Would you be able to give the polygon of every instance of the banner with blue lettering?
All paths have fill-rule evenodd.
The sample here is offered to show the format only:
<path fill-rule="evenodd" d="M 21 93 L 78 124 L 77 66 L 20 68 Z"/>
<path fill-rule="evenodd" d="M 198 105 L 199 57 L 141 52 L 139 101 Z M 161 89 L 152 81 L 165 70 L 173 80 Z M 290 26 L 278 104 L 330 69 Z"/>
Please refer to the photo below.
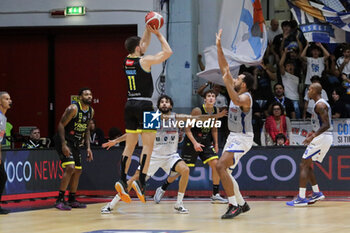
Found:
<path fill-rule="evenodd" d="M 291 11 L 306 39 L 311 42 L 332 43 L 337 43 L 350 42 L 350 29 L 349 25 L 350 21 L 350 16 L 349 7 L 345 8 L 338 0 L 322 0 L 323 4 L 317 3 L 315 1 L 299 0 L 287 0 Z M 339 11 L 340 8 L 343 11 Z"/>

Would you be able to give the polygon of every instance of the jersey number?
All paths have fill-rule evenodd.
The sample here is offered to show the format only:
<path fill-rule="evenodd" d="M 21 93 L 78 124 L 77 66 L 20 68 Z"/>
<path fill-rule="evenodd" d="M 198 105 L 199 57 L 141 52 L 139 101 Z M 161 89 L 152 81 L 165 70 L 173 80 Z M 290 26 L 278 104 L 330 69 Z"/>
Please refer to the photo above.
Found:
<path fill-rule="evenodd" d="M 135 80 L 135 76 L 128 76 L 129 84 L 129 88 L 132 92 L 132 90 L 136 90 Z"/>

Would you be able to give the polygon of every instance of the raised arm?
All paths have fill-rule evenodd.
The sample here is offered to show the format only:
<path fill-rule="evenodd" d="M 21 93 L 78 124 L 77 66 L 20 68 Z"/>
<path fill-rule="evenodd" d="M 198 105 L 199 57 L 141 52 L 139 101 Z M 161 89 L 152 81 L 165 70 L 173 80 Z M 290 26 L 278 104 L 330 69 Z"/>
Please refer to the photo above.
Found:
<path fill-rule="evenodd" d="M 155 34 L 160 42 L 163 50 L 155 55 L 150 55 L 144 56 L 141 60 L 141 64 L 144 69 L 149 70 L 150 70 L 150 67 L 155 64 L 159 64 L 163 62 L 169 58 L 172 54 L 173 52 L 168 43 L 164 37 L 159 31 L 152 28 L 148 25 L 147 24 L 147 29 L 151 32 Z"/>
<path fill-rule="evenodd" d="M 279 63 L 279 66 L 281 75 L 285 75 L 285 69 L 284 65 L 286 57 L 287 52 L 287 48 L 285 48 L 282 53 L 281 59 Z"/>
<path fill-rule="evenodd" d="M 327 58 L 328 60 L 328 58 L 330 55 L 326 48 L 319 42 L 317 42 L 316 45 L 321 48 L 322 52 L 323 51 L 325 61 Z"/>
<path fill-rule="evenodd" d="M 221 73 L 224 74 L 227 69 L 229 70 L 229 66 L 227 62 L 222 49 L 221 42 L 222 29 L 220 29 L 218 33 L 216 35 L 216 42 L 218 58 L 218 61 Z"/>
<path fill-rule="evenodd" d="M 146 27 L 144 31 L 143 35 L 140 42 L 140 46 L 142 47 L 144 53 L 145 52 L 146 52 L 150 43 L 151 39 L 151 33 L 148 29 L 148 27 Z"/>

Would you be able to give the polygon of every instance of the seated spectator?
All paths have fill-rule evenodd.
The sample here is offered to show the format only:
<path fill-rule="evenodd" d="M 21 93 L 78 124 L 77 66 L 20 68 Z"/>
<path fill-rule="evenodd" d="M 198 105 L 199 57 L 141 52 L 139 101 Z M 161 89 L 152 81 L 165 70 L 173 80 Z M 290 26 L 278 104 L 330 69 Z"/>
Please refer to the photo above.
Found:
<path fill-rule="evenodd" d="M 305 99 L 304 106 L 303 115 L 303 119 L 310 118 L 313 111 L 313 109 L 315 102 L 313 99 L 310 100 L 307 93 L 308 93 L 308 90 L 306 88 L 305 92 L 304 101 Z M 320 83 L 321 81 L 320 77 L 316 75 L 311 78 L 311 83 Z M 329 100 L 326 91 L 323 89 L 322 88 L 321 97 L 327 101 Z"/>
<path fill-rule="evenodd" d="M 285 146 L 287 141 L 287 139 L 283 133 L 279 133 L 281 134 L 277 134 L 276 137 L 276 143 L 275 141 L 276 146 Z"/>
<path fill-rule="evenodd" d="M 276 140 L 276 136 L 281 133 L 284 134 L 287 139 L 285 143 L 285 145 L 289 145 L 289 140 L 291 136 L 291 126 L 290 119 L 283 114 L 284 110 L 284 109 L 281 103 L 276 102 L 272 104 L 270 115 L 270 116 L 266 118 L 265 125 L 264 123 L 262 137 L 261 141 L 262 145 L 275 145 Z"/>
<path fill-rule="evenodd" d="M 90 123 L 91 128 L 90 129 L 90 145 L 93 146 L 102 146 L 103 143 L 106 142 L 104 135 L 104 133 L 101 129 L 96 127 L 96 123 L 95 119 L 92 119 Z"/>
<path fill-rule="evenodd" d="M 342 94 L 340 89 L 334 89 L 332 92 L 332 102 L 331 100 L 332 117 L 333 119 L 342 118 L 347 118 L 348 116 L 347 110 L 346 109 L 345 104 L 341 99 Z"/>
<path fill-rule="evenodd" d="M 47 140 L 41 139 L 40 134 L 40 129 L 36 127 L 36 128 L 31 129 L 28 141 L 24 143 L 23 142 L 22 148 L 31 149 L 35 149 L 44 148 L 48 147 L 47 142 Z"/>
<path fill-rule="evenodd" d="M 278 83 L 274 85 L 274 97 L 271 99 L 269 99 L 265 106 L 266 106 L 265 110 L 264 110 L 266 118 L 267 117 L 268 117 L 271 110 L 271 104 L 277 101 L 277 102 L 281 103 L 285 110 L 284 115 L 288 116 L 291 119 L 295 119 L 295 112 L 293 103 L 291 100 L 284 96 L 284 86 L 282 83 Z"/>
<path fill-rule="evenodd" d="M 301 114 L 299 104 L 300 97 L 299 96 L 299 87 L 300 77 L 296 76 L 295 73 L 295 67 L 293 61 L 289 60 L 285 61 L 288 50 L 286 49 L 282 52 L 282 56 L 279 65 L 282 81 L 283 84 L 285 88 L 285 96 L 291 100 L 292 100 L 296 116 L 297 119 L 301 118 Z"/>
<path fill-rule="evenodd" d="M 311 84 L 311 77 L 312 77 L 316 75 L 320 77 L 322 76 L 322 72 L 324 71 L 325 67 L 325 62 L 328 58 L 330 55 L 326 49 L 324 48 L 322 44 L 318 42 L 309 46 L 310 45 L 307 41 L 307 44 L 304 49 L 301 55 L 301 59 L 307 64 L 306 75 L 305 83 L 307 86 Z M 311 57 L 308 57 L 306 53 L 307 53 L 308 48 L 310 49 L 311 53 Z M 323 55 L 322 57 L 322 53 L 323 51 Z"/>
<path fill-rule="evenodd" d="M 110 128 L 109 133 L 109 140 L 113 140 L 123 135 L 122 134 L 122 133 L 119 128 L 115 127 L 111 127 L 113 128 Z M 116 144 L 115 147 L 120 146 L 125 146 L 125 142 L 123 142 Z"/>

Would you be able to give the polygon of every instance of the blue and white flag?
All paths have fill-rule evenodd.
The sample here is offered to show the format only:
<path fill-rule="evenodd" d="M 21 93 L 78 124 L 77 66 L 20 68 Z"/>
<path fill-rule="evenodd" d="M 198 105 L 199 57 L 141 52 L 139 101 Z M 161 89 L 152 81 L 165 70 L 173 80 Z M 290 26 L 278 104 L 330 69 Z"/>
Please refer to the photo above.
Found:
<path fill-rule="evenodd" d="M 337 43 L 350 42 L 350 13 L 345 11 L 345 7 L 341 8 L 342 4 L 337 0 L 321 0 L 326 4 L 324 5 L 312 1 L 302 0 L 288 0 L 288 3 L 291 9 L 291 11 L 306 39 L 311 42 L 332 43 Z M 337 9 L 343 9 L 342 12 L 335 10 Z"/>
<path fill-rule="evenodd" d="M 230 0 L 223 0 L 218 29 L 222 28 L 223 32 L 221 41 L 225 57 L 230 67 L 231 72 L 234 78 L 238 75 L 240 65 L 244 64 L 249 65 L 258 65 L 263 57 L 267 46 L 267 36 L 266 29 L 262 12 L 260 0 L 238 0 L 234 1 Z M 200 77 L 212 82 L 222 85 L 224 85 L 218 63 L 216 46 L 210 46 L 204 50 L 204 55 L 207 69 L 197 74 Z"/>

